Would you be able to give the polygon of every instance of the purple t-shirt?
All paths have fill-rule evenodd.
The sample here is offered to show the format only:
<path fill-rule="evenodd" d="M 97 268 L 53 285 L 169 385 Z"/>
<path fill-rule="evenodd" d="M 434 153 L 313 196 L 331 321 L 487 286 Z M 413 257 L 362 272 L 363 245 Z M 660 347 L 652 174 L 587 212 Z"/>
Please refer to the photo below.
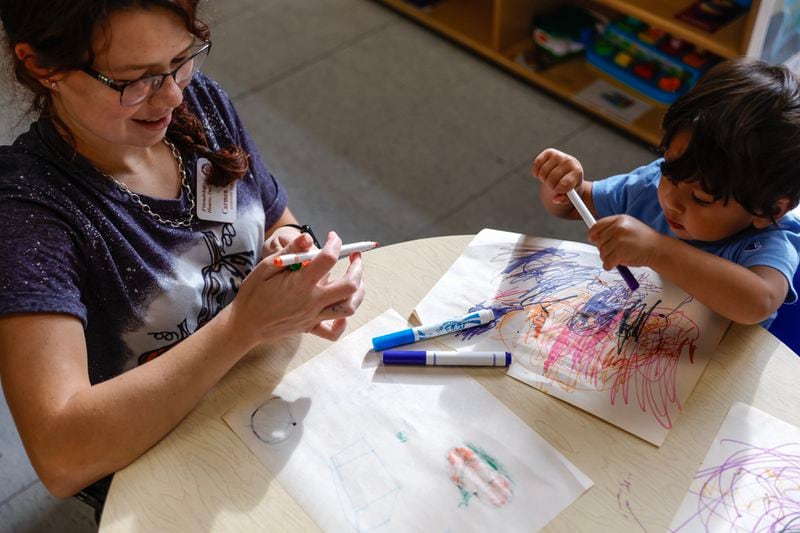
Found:
<path fill-rule="evenodd" d="M 260 259 L 265 230 L 273 225 L 283 213 L 287 203 L 286 192 L 266 168 L 226 94 L 212 81 L 198 73 L 183 95 L 203 123 L 211 149 L 238 143 L 250 156 L 250 170 L 237 184 L 237 215 L 234 223 L 209 222 L 195 218 L 190 228 L 174 228 L 158 222 L 84 159 L 74 153 L 48 120 L 39 120 L 11 146 L 0 147 L 0 314 L 40 312 L 66 313 L 78 317 L 84 326 L 88 352 L 88 369 L 92 384 L 112 378 L 163 353 L 201 327 L 233 299 L 243 279 Z M 183 220 L 189 207 L 186 193 L 178 199 L 141 198 L 156 213 L 170 220 Z M 192 190 L 196 198 L 197 153 L 181 153 Z"/>

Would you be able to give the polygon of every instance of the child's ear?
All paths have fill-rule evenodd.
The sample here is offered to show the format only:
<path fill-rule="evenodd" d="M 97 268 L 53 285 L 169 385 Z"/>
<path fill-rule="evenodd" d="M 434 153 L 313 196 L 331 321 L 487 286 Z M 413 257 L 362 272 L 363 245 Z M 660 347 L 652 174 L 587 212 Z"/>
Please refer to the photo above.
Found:
<path fill-rule="evenodd" d="M 772 217 L 754 217 L 753 226 L 758 229 L 762 229 L 771 225 L 773 221 L 777 222 L 779 220 L 789 211 L 794 207 L 791 203 L 789 197 L 783 197 L 778 200 L 775 205 L 775 211 Z"/>

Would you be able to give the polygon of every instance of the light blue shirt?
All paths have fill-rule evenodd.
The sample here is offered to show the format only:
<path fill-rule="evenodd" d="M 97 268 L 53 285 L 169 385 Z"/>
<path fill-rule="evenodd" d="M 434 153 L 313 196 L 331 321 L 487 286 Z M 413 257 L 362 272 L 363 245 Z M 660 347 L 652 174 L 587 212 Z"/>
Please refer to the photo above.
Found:
<path fill-rule="evenodd" d="M 756 266 L 768 266 L 781 272 L 788 280 L 788 290 L 785 303 L 795 303 L 798 298 L 796 289 L 791 282 L 800 261 L 800 217 L 793 213 L 788 213 L 775 225 L 762 229 L 750 228 L 725 239 L 713 242 L 695 241 L 684 241 L 698 248 L 748 268 Z M 661 177 L 660 165 L 663 160 L 659 159 L 627 174 L 618 175 L 593 183 L 592 197 L 598 218 L 619 214 L 626 214 L 636 218 L 660 233 L 676 238 L 669 225 L 657 199 L 657 190 Z M 767 327 L 776 316 L 777 312 L 761 324 Z"/>

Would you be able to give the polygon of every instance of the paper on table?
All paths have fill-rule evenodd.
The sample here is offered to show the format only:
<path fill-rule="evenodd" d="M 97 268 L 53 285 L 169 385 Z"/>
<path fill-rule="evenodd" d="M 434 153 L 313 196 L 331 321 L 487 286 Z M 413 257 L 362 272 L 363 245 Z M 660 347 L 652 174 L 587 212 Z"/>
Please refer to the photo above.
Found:
<path fill-rule="evenodd" d="M 532 237 L 492 230 L 482 230 L 414 311 L 424 324 L 478 309 L 491 307 L 499 318 L 494 323 L 438 339 L 455 349 L 511 351 L 514 358 L 509 375 L 583 409 L 660 447 L 700 376 L 729 323 L 647 268 L 631 269 L 642 286 L 632 293 L 616 271 L 604 271 L 596 248 L 584 244 Z"/>
<path fill-rule="evenodd" d="M 736 403 L 731 408 L 692 483 L 671 525 L 670 531 L 704 531 L 708 532 L 755 531 L 772 532 L 800 530 L 800 429 L 755 408 L 741 403 Z"/>
<path fill-rule="evenodd" d="M 372 337 L 406 327 L 406 321 L 391 309 L 284 377 L 272 393 L 242 404 L 224 416 L 225 421 L 324 531 L 366 531 L 381 526 L 380 531 L 525 531 L 541 528 L 591 486 L 590 480 L 479 384 L 458 368 L 409 367 L 384 367 L 378 364 L 378 355 L 369 351 Z"/>

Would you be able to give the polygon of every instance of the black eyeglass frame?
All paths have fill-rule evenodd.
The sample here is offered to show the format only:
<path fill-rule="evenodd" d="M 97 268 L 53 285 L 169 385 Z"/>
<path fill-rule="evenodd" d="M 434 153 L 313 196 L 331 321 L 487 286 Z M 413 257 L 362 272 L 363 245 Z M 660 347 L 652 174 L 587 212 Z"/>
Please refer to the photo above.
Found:
<path fill-rule="evenodd" d="M 125 90 L 128 86 L 145 80 L 160 79 L 157 85 L 153 85 L 153 89 L 147 97 L 151 96 L 162 87 L 167 77 L 170 76 L 177 82 L 177 72 L 188 63 L 204 53 L 209 55 L 213 42 L 209 40 L 201 42 L 200 48 L 170 72 L 162 74 L 155 74 L 143 76 L 134 80 L 118 83 L 113 79 L 89 67 L 85 67 L 81 69 L 86 74 L 102 83 L 106 86 L 120 93 L 120 105 L 127 107 L 122 101 L 123 95 Z"/>

